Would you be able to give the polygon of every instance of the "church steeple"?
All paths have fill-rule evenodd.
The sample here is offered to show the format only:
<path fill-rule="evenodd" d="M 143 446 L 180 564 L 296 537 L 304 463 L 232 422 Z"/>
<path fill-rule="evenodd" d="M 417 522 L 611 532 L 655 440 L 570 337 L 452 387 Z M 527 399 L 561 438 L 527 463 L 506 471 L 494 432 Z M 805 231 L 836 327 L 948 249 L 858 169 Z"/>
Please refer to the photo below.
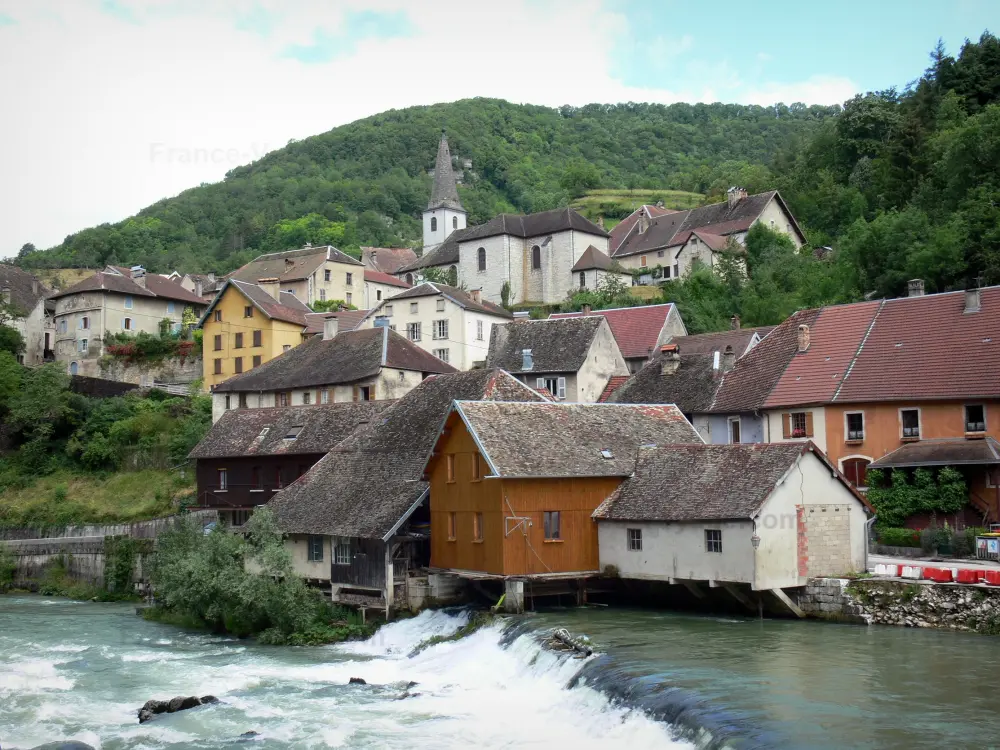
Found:
<path fill-rule="evenodd" d="M 442 130 L 436 161 L 434 180 L 431 196 L 428 206 L 428 210 L 443 208 L 464 211 L 457 190 L 457 185 L 452 166 L 452 159 L 445 131 Z"/>

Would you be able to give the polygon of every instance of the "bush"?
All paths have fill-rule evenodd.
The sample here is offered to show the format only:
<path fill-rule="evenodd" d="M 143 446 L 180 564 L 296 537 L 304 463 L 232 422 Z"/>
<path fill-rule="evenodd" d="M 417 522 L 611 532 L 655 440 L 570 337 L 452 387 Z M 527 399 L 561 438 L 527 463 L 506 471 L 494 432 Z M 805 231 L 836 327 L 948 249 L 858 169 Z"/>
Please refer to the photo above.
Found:
<path fill-rule="evenodd" d="M 13 556 L 4 544 L 0 543 L 0 592 L 6 591 L 13 583 L 16 570 L 16 563 Z"/>
<path fill-rule="evenodd" d="M 912 529 L 891 527 L 878 530 L 878 543 L 887 546 L 920 548 L 921 544 L 921 536 L 920 532 Z"/>

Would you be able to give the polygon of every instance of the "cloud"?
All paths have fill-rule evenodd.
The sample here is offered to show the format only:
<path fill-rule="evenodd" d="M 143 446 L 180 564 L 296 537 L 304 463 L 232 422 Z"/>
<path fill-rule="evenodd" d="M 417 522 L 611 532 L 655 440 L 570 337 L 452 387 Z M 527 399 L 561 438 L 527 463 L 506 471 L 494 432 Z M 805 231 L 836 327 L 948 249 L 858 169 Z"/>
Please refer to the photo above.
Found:
<path fill-rule="evenodd" d="M 116 0 L 102 0 L 101 5 L 101 10 L 105 13 L 119 20 L 127 23 L 138 24 L 138 18 L 130 7 Z"/>
<path fill-rule="evenodd" d="M 361 11 L 348 10 L 344 15 L 343 24 L 335 31 L 330 31 L 324 28 L 318 28 L 313 31 L 313 41 L 309 44 L 290 44 L 282 51 L 281 56 L 307 63 L 324 63 L 350 55 L 355 52 L 360 41 L 368 39 L 389 39 L 409 36 L 414 31 L 408 16 L 401 11 L 393 13 L 379 13 L 367 10 Z"/>
<path fill-rule="evenodd" d="M 748 88 L 743 92 L 743 103 L 756 104 L 764 106 L 780 102 L 788 104 L 799 102 L 810 104 L 835 104 L 842 103 L 858 93 L 858 86 L 848 78 L 835 76 L 813 76 L 805 80 L 796 82 L 772 82 Z"/>
<path fill-rule="evenodd" d="M 0 27 L 10 25 L 17 24 L 14 18 L 0 11 Z"/>
<path fill-rule="evenodd" d="M 773 59 L 772 55 L 766 52 L 758 52 L 756 56 L 757 60 L 763 62 L 769 61 Z"/>

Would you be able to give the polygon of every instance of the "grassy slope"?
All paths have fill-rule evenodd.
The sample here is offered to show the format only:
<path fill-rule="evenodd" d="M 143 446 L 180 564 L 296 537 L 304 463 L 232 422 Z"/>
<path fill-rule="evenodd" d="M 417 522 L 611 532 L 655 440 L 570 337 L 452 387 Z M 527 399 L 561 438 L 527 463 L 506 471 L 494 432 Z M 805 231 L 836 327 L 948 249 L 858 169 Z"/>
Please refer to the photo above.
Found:
<path fill-rule="evenodd" d="M 611 229 L 618 220 L 610 220 L 609 215 L 626 215 L 644 204 L 654 204 L 661 199 L 666 207 L 679 210 L 693 208 L 701 205 L 704 198 L 703 194 L 671 190 L 637 189 L 633 190 L 599 189 L 588 191 L 586 195 L 573 201 L 570 205 L 595 222 L 599 216 L 605 216 L 605 226 Z"/>
<path fill-rule="evenodd" d="M 40 281 L 49 288 L 55 290 L 66 289 L 84 279 L 93 275 L 95 271 L 91 269 L 63 268 L 58 268 L 54 269 L 41 269 L 33 271 Z"/>
<path fill-rule="evenodd" d="M 0 526 L 8 527 L 89 523 L 113 523 L 143 520 L 167 515 L 175 511 L 183 499 L 194 500 L 194 475 L 190 470 L 183 477 L 179 473 L 158 470 L 111 474 L 105 477 L 65 471 L 39 478 L 29 487 L 18 490 L 8 490 L 0 494 Z M 63 487 L 66 495 L 61 497 Z"/>

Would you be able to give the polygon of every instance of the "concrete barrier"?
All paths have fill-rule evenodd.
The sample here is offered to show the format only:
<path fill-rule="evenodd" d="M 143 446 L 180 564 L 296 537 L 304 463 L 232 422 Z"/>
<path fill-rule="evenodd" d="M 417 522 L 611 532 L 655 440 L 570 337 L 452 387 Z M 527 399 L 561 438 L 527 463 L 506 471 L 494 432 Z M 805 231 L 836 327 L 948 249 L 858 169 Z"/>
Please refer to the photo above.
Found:
<path fill-rule="evenodd" d="M 909 579 L 920 580 L 923 576 L 923 568 L 916 566 L 903 566 L 901 572 L 901 577 Z"/>

